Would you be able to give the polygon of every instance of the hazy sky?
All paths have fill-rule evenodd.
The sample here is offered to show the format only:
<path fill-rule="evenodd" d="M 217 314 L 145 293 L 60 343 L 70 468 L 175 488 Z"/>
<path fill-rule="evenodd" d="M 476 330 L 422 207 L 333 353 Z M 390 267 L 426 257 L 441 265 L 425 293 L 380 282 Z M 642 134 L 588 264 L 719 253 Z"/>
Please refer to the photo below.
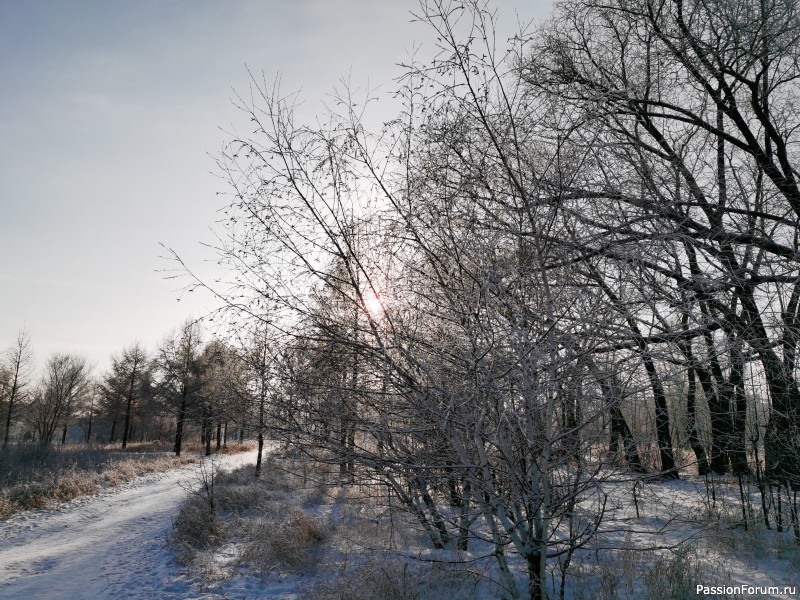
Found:
<path fill-rule="evenodd" d="M 409 11 L 418 7 L 416 0 L 304 0 L 216 1 L 194 0 L 76 1 L 0 0 L 0 330 L 0 350 L 9 346 L 22 326 L 30 332 L 38 365 L 53 351 L 74 351 L 86 355 L 101 371 L 108 367 L 110 354 L 137 339 L 152 350 L 163 336 L 190 315 L 200 316 L 216 305 L 210 297 L 192 293 L 177 302 L 179 283 L 166 280 L 159 270 L 170 269 L 158 242 L 174 247 L 192 267 L 209 274 L 212 255 L 199 244 L 214 241 L 209 229 L 223 203 L 224 182 L 213 175 L 215 154 L 228 137 L 219 129 L 246 128 L 247 122 L 231 103 L 232 90 L 245 90 L 249 84 L 245 65 L 270 77 L 282 72 L 284 90 L 301 90 L 309 120 L 320 107 L 318 100 L 345 75 L 356 85 L 380 85 L 388 94 L 399 71 L 395 64 L 405 59 L 415 42 L 422 43 L 422 53 L 434 51 L 425 26 L 411 22 Z M 550 0 L 502 1 L 499 7 L 508 27 L 516 23 L 515 7 L 522 19 L 548 16 Z"/>

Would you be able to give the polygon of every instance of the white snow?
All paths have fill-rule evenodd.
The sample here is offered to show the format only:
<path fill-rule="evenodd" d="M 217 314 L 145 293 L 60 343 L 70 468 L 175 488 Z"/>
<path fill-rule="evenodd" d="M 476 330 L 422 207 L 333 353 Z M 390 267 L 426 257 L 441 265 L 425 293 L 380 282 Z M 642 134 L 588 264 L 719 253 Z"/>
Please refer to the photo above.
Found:
<path fill-rule="evenodd" d="M 198 465 L 190 465 L 163 473 L 147 475 L 94 496 L 80 498 L 57 509 L 18 514 L 0 525 L 0 599 L 28 600 L 71 599 L 97 600 L 106 598 L 182 600 L 188 598 L 220 598 L 218 594 L 195 591 L 191 580 L 182 573 L 166 543 L 166 537 L 188 486 L 197 486 Z M 229 469 L 255 462 L 255 451 L 222 456 L 217 459 L 219 468 Z"/>
<path fill-rule="evenodd" d="M 0 525 L 0 600 L 94 600 L 113 599 L 148 600 L 294 598 L 300 585 L 312 583 L 315 578 L 333 576 L 333 567 L 342 562 L 353 566 L 372 555 L 363 543 L 354 543 L 345 536 L 330 548 L 320 572 L 295 574 L 275 572 L 259 578 L 234 568 L 227 578 L 204 583 L 177 564 L 165 541 L 187 489 L 198 486 L 198 465 L 191 465 L 163 473 L 145 476 L 92 497 L 85 497 L 63 505 L 60 509 L 19 514 Z M 709 517 L 708 494 L 702 478 L 690 477 L 682 481 L 666 482 L 656 481 L 638 486 L 639 516 L 635 515 L 629 483 L 609 484 L 609 510 L 603 534 L 575 557 L 576 561 L 609 560 L 608 553 L 601 559 L 597 549 L 632 545 L 639 549 L 672 547 L 687 539 L 696 546 L 714 579 L 706 584 L 779 586 L 800 584 L 797 548 L 790 531 L 781 535 L 763 530 L 747 535 Z M 736 489 L 719 480 L 716 501 L 721 508 L 734 510 L 737 505 Z M 217 467 L 230 469 L 255 462 L 255 451 L 219 457 Z M 239 553 L 234 542 L 214 552 L 213 560 L 224 570 Z M 341 506 L 326 506 L 332 515 Z M 332 519 L 345 528 L 345 521 L 338 517 Z M 409 556 L 422 549 L 408 547 Z M 730 533 L 732 542 L 719 542 Z"/>

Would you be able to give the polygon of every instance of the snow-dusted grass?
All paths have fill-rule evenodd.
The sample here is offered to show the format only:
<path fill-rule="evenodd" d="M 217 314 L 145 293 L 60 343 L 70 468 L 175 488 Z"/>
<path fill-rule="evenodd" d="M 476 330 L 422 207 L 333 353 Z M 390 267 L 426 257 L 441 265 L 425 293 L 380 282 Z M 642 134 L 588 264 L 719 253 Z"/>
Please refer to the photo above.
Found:
<path fill-rule="evenodd" d="M 104 488 L 118 486 L 145 474 L 161 472 L 180 466 L 197 462 L 201 447 L 197 446 L 194 453 L 189 449 L 180 457 L 175 457 L 166 445 L 155 443 L 132 443 L 123 451 L 118 445 L 78 445 L 56 446 L 45 451 L 38 446 L 30 444 L 19 444 L 0 452 L 0 521 L 22 511 L 49 508 L 82 496 L 94 494 Z M 229 446 L 227 453 L 253 449 L 251 444 Z"/>
<path fill-rule="evenodd" d="M 103 489 L 97 494 L 79 498 L 52 509 L 24 512 L 0 522 L 0 598 L 34 600 L 68 599 L 73 600 L 123 599 L 132 600 L 221 600 L 221 595 L 197 591 L 200 583 L 186 573 L 174 560 L 175 554 L 168 549 L 165 541 L 180 503 L 186 496 L 186 489 L 196 485 L 199 466 L 203 462 L 139 477 L 127 483 Z M 236 468 L 255 461 L 255 451 L 219 457 L 216 461 L 220 469 Z M 258 598 L 258 584 L 250 586 L 244 585 L 228 594 L 227 598 Z"/>
<path fill-rule="evenodd" d="M 680 481 L 640 480 L 613 477 L 604 483 L 609 508 L 600 532 L 590 545 L 576 553 L 568 575 L 568 598 L 649 598 L 660 600 L 704 597 L 697 594 L 697 586 L 747 586 L 770 587 L 798 586 L 800 582 L 800 548 L 791 531 L 778 532 L 774 527 L 767 529 L 759 508 L 745 518 L 742 509 L 742 491 L 736 478 L 717 476 L 705 478 L 684 473 Z M 791 597 L 778 593 L 736 594 L 732 593 L 711 596 L 717 598 L 780 598 Z M 756 485 L 744 483 L 744 497 L 757 495 Z M 754 507 L 761 504 L 751 497 L 747 504 Z"/>
<path fill-rule="evenodd" d="M 289 600 L 385 598 L 389 600 L 459 599 L 483 600 L 503 598 L 486 544 L 473 540 L 468 552 L 433 550 L 416 522 L 389 500 L 382 485 L 340 485 L 337 468 L 303 463 L 294 457 L 269 457 L 260 482 L 253 479 L 254 452 L 208 460 L 163 473 L 155 473 L 48 510 L 22 513 L 0 523 L 0 597 L 38 600 L 59 597 L 83 600 L 102 598 L 181 600 L 192 598 L 206 600 L 272 598 Z M 622 474 L 610 476 L 604 484 L 609 510 L 601 532 L 591 545 L 576 552 L 567 571 L 565 597 L 581 600 L 698 598 L 696 585 L 797 585 L 800 581 L 800 551 L 791 531 L 768 530 L 757 518 L 743 529 L 736 479 L 684 477 L 683 481 L 636 481 Z M 175 538 L 179 504 L 187 498 L 211 515 L 208 491 L 203 482 L 214 473 L 213 497 L 218 537 L 190 544 L 190 560 L 179 565 L 165 538 Z M 550 599 L 559 598 L 560 580 L 557 559 L 551 559 Z M 779 594 L 727 595 L 716 598 L 787 598 Z M 523 580 L 523 564 L 512 560 L 512 570 Z M 202 536 L 203 521 L 195 522 Z M 635 482 L 637 503 L 632 502 Z"/>
<path fill-rule="evenodd" d="M 214 475 L 213 512 L 207 487 L 202 486 L 185 500 L 175 521 L 170 541 L 180 560 L 194 577 L 204 578 L 210 589 L 224 597 L 229 589 L 252 588 L 254 583 L 242 584 L 241 579 L 258 582 L 265 596 L 302 600 L 321 599 L 360 599 L 413 600 L 440 598 L 462 598 L 466 600 L 497 597 L 497 587 L 470 565 L 451 565 L 452 553 L 444 553 L 445 562 L 428 562 L 419 558 L 431 552 L 427 540 L 411 518 L 396 506 L 386 504 L 385 489 L 367 485 L 341 485 L 336 468 L 273 455 L 265 462 L 261 479 L 255 480 L 253 467 Z M 214 536 L 199 532 L 210 524 Z"/>
<path fill-rule="evenodd" d="M 329 526 L 325 519 L 307 512 L 297 505 L 311 493 L 311 488 L 304 488 L 302 480 L 277 467 L 274 458 L 268 458 L 263 465 L 262 477 L 256 481 L 252 465 L 227 473 L 217 472 L 213 465 L 199 472 L 199 487 L 190 494 L 182 505 L 173 527 L 170 543 L 184 564 L 210 579 L 221 579 L 227 577 L 236 569 L 241 567 L 255 576 L 263 577 L 272 572 L 292 573 L 304 571 L 311 565 L 314 551 L 329 535 Z M 226 547 L 235 542 L 236 548 L 235 554 L 225 555 Z"/>
<path fill-rule="evenodd" d="M 487 599 L 504 597 L 486 544 L 473 539 L 468 552 L 434 550 L 415 521 L 390 502 L 381 486 L 341 485 L 336 467 L 306 464 L 287 457 L 273 456 L 265 464 L 263 480 L 254 480 L 252 467 L 222 475 L 215 480 L 215 526 L 221 532 L 213 543 L 199 542 L 183 558 L 193 575 L 205 580 L 217 594 L 226 595 L 226 590 L 258 587 L 268 597 L 306 600 L 385 598 L 389 600 L 413 600 L 439 598 Z M 788 586 L 800 584 L 800 547 L 789 530 L 782 533 L 766 529 L 756 510 L 745 529 L 742 518 L 740 492 L 736 479 L 719 477 L 710 480 L 686 475 L 679 481 L 630 479 L 625 473 L 607 477 L 602 485 L 609 506 L 597 538 L 573 554 L 566 568 L 562 557 L 550 560 L 549 597 L 559 599 L 564 566 L 564 597 L 579 600 L 639 599 L 670 600 L 699 597 L 696 586 Z M 787 597 L 780 594 L 741 595 L 731 592 L 714 598 Z M 513 572 L 524 581 L 524 564 L 511 559 Z M 180 519 L 190 516 L 195 498 L 186 503 Z M 206 516 L 195 521 L 192 528 L 202 528 L 209 511 L 206 505 Z M 180 540 L 184 524 L 179 524 L 174 539 Z"/>
<path fill-rule="evenodd" d="M 373 558 L 367 558 L 363 561 L 343 565 L 335 574 L 321 577 L 300 586 L 299 600 L 372 600 L 378 598 L 388 600 L 427 600 L 457 598 L 461 600 L 473 600 L 484 597 L 495 597 L 486 593 L 479 576 L 466 569 L 456 569 L 433 563 L 423 563 L 406 560 L 397 555 L 393 556 L 388 554 Z"/>

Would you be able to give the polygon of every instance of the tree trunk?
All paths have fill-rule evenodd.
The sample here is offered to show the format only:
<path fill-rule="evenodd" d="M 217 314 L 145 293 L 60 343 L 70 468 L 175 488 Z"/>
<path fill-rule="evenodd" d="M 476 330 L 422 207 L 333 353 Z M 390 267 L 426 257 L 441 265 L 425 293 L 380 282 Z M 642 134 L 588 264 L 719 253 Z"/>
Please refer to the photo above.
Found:
<path fill-rule="evenodd" d="M 647 471 L 641 462 L 635 440 L 620 408 L 617 402 L 611 407 L 611 444 L 610 449 L 615 455 L 619 444 L 621 442 L 626 461 L 628 465 L 634 472 L 642 474 L 646 473 Z"/>
<path fill-rule="evenodd" d="M 540 553 L 531 553 L 526 556 L 529 581 L 529 596 L 530 600 L 546 600 L 546 580 L 542 577 L 541 568 L 542 558 Z"/>
<path fill-rule="evenodd" d="M 132 397 L 130 394 L 127 399 L 125 416 L 123 432 L 122 447 L 124 450 L 127 446 L 129 437 L 130 425 L 130 421 L 132 401 Z"/>
<path fill-rule="evenodd" d="M 666 397 L 654 364 L 647 351 L 642 351 L 642 358 L 650 381 L 654 396 L 657 440 L 659 449 L 662 476 L 671 479 L 678 479 L 679 475 L 674 460 L 669 418 Z"/>
<path fill-rule="evenodd" d="M 255 473 L 255 478 L 259 478 L 261 472 L 262 458 L 264 442 L 264 427 L 265 413 L 266 395 L 262 380 L 262 386 L 259 401 L 259 412 L 258 435 L 258 446 L 257 459 Z"/>
<path fill-rule="evenodd" d="M 600 273 L 594 267 L 590 266 L 591 275 L 609 299 L 623 314 L 634 337 L 652 389 L 655 406 L 656 434 L 661 466 L 661 475 L 666 478 L 679 479 L 679 474 L 674 461 L 673 449 L 670 428 L 669 414 L 665 394 L 654 362 L 650 354 L 647 343 L 637 323 L 612 289 L 608 286 Z"/>
<path fill-rule="evenodd" d="M 4 437 L 2 447 L 3 449 L 7 448 L 9 440 L 12 415 L 14 405 L 15 395 L 15 389 L 16 381 L 15 384 L 12 388 L 11 395 L 10 393 L 5 428 Z"/>
<path fill-rule="evenodd" d="M 12 414 L 14 403 L 14 399 L 13 388 L 10 396 L 6 420 L 4 436 L 3 443 L 2 445 L 3 449 L 7 448 L 9 440 L 10 431 Z"/>
<path fill-rule="evenodd" d="M 255 470 L 255 478 L 257 479 L 260 477 L 262 465 L 262 457 L 264 444 L 264 440 L 263 431 L 259 428 L 258 441 L 258 448 L 256 465 Z"/>
<path fill-rule="evenodd" d="M 211 454 L 212 430 L 212 422 L 210 416 L 205 416 L 203 424 L 204 433 L 205 437 L 205 456 L 210 456 Z"/>
<path fill-rule="evenodd" d="M 181 454 L 182 441 L 183 437 L 183 432 L 186 410 L 186 394 L 184 393 L 181 398 L 177 423 L 176 426 L 176 431 L 174 449 L 175 455 L 179 457 Z"/>
<path fill-rule="evenodd" d="M 695 368 L 690 366 L 687 373 L 688 380 L 687 401 L 687 419 L 688 439 L 691 447 L 696 459 L 698 475 L 706 475 L 709 471 L 709 465 L 704 446 L 699 438 L 697 427 L 696 412 L 696 375 Z M 688 358 L 692 358 L 690 353 Z"/>
<path fill-rule="evenodd" d="M 86 444 L 90 443 L 92 440 L 92 420 L 94 417 L 94 400 L 90 409 L 89 407 L 89 424 L 86 429 Z"/>
<path fill-rule="evenodd" d="M 747 440 L 746 423 L 747 399 L 744 390 L 744 368 L 741 348 L 738 343 L 731 348 L 731 368 L 730 379 L 733 395 L 733 401 L 730 406 L 731 412 L 731 430 L 732 434 L 729 439 L 728 449 L 733 475 L 745 475 L 750 473 L 747 457 Z"/>
<path fill-rule="evenodd" d="M 709 465 L 706 453 L 698 432 L 696 413 L 697 387 L 697 376 L 691 340 L 679 342 L 678 346 L 686 361 L 687 369 L 687 393 L 686 397 L 687 415 L 687 431 L 689 444 L 695 456 L 698 474 L 705 475 L 709 472 Z M 683 330 L 687 330 L 689 325 L 689 314 L 688 309 L 683 312 L 681 321 Z M 687 300 L 683 298 L 685 306 Z"/>
<path fill-rule="evenodd" d="M 721 474 L 727 473 L 727 456 L 725 452 L 725 442 L 727 438 L 726 423 L 724 416 L 727 411 L 723 410 L 715 379 L 707 368 L 697 366 L 694 370 L 701 384 L 709 409 L 711 429 L 711 439 L 710 456 L 708 457 L 709 471 Z"/>

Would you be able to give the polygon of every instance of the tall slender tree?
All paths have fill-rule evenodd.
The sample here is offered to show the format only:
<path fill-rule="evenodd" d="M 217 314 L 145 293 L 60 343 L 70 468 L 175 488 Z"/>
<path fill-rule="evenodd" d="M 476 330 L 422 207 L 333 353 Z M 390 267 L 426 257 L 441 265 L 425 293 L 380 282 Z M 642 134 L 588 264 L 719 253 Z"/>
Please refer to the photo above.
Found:
<path fill-rule="evenodd" d="M 3 364 L 8 375 L 8 381 L 5 396 L 6 408 L 5 427 L 2 448 L 7 448 L 9 441 L 12 423 L 21 406 L 26 402 L 32 369 L 33 355 L 30 346 L 30 335 L 24 330 L 20 330 L 13 346 L 7 350 Z"/>
<path fill-rule="evenodd" d="M 144 387 L 149 381 L 147 373 L 150 366 L 147 355 L 143 347 L 138 342 L 122 350 L 120 355 L 112 358 L 112 368 L 104 380 L 104 389 L 112 404 L 119 405 L 123 410 L 122 447 L 127 448 L 132 422 L 132 416 L 136 408 L 137 403 L 146 391 Z"/>
<path fill-rule="evenodd" d="M 189 416 L 189 410 L 196 404 L 202 385 L 202 367 L 201 356 L 202 344 L 200 328 L 196 321 L 187 320 L 178 331 L 164 339 L 158 351 L 157 364 L 160 376 L 160 390 L 162 394 L 173 407 L 176 412 L 174 451 L 177 457 L 181 455 L 185 429 Z"/>

